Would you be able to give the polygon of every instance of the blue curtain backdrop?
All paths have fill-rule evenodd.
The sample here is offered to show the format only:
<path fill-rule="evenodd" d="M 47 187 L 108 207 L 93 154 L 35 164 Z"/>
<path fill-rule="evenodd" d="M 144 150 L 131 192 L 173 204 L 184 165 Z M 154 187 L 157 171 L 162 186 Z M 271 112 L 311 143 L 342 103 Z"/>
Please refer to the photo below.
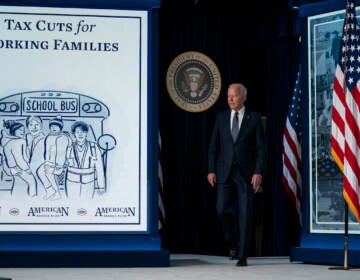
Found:
<path fill-rule="evenodd" d="M 245 105 L 259 112 L 266 118 L 266 129 L 268 152 L 268 166 L 264 184 L 265 192 L 257 197 L 256 233 L 252 248 L 252 256 L 265 256 L 288 255 L 291 246 L 297 245 L 299 236 L 296 230 L 293 210 L 285 195 L 280 179 L 282 166 L 281 157 L 283 128 L 300 60 L 299 25 L 297 18 L 297 10 L 291 8 L 287 0 L 273 1 L 248 1 L 244 2 L 204 0 L 163 0 L 160 9 L 159 102 L 159 127 L 162 138 L 164 192 L 167 220 L 162 231 L 163 246 L 173 253 L 194 253 L 222 255 L 226 253 L 215 209 L 215 192 L 206 181 L 207 171 L 207 148 L 216 113 L 227 107 L 226 90 L 229 83 L 242 81 L 248 88 L 248 98 Z M 221 73 L 222 85 L 220 97 L 214 106 L 203 112 L 197 113 L 186 112 L 175 105 L 167 92 L 165 79 L 168 66 L 176 56 L 187 51 L 199 51 L 209 56 L 217 65 Z"/>

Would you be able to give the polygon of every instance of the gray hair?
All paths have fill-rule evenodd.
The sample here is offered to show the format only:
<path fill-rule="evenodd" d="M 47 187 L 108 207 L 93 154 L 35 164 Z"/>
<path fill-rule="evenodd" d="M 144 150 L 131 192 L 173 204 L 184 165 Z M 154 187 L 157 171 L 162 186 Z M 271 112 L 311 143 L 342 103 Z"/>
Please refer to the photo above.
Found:
<path fill-rule="evenodd" d="M 235 87 L 239 89 L 240 94 L 244 94 L 242 95 L 247 96 L 247 88 L 241 83 L 233 83 L 229 85 L 229 89 L 231 87 Z"/>

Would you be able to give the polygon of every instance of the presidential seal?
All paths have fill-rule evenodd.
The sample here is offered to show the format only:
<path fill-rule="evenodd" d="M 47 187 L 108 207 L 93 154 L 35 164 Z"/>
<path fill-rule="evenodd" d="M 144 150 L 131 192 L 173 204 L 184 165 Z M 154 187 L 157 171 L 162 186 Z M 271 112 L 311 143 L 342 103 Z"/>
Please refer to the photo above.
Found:
<path fill-rule="evenodd" d="M 171 98 L 178 107 L 190 112 L 201 112 L 206 110 L 212 106 L 217 100 L 220 94 L 221 86 L 221 78 L 220 73 L 215 63 L 207 56 L 199 52 L 191 51 L 178 55 L 171 63 L 167 71 L 166 82 L 167 90 Z"/>

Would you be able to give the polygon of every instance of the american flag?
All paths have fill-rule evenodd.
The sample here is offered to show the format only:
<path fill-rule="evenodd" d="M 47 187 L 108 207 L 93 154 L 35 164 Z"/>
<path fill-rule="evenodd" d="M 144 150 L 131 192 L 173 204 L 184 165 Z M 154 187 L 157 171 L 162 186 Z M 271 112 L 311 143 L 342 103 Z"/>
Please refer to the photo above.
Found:
<path fill-rule="evenodd" d="M 163 197 L 163 183 L 162 164 L 162 153 L 161 148 L 162 150 L 161 143 L 161 137 L 159 132 L 158 156 L 158 179 L 159 185 L 158 187 L 159 191 L 158 206 L 159 210 L 158 217 L 159 215 L 158 227 L 159 231 L 163 226 L 165 221 L 165 211 Z"/>
<path fill-rule="evenodd" d="M 301 68 L 300 66 L 297 76 L 296 83 L 294 88 L 293 95 L 289 108 L 283 135 L 283 150 L 282 154 L 283 164 L 283 171 L 281 179 L 282 183 L 289 198 L 296 211 L 296 217 L 299 230 L 302 226 L 301 209 L 302 192 L 301 181 L 301 127 L 300 123 L 301 103 L 301 89 L 299 88 L 301 73 Z"/>
<path fill-rule="evenodd" d="M 331 131 L 331 152 L 337 164 L 342 171 L 344 176 L 343 183 L 343 195 L 352 212 L 360 224 L 360 189 L 359 185 L 360 179 L 360 113 L 359 109 L 360 103 L 360 86 L 359 82 L 360 76 L 360 46 L 359 37 L 360 33 L 355 10 L 355 0 L 347 0 L 346 13 L 344 21 L 342 40 L 338 61 L 335 72 L 333 90 L 332 118 Z"/>

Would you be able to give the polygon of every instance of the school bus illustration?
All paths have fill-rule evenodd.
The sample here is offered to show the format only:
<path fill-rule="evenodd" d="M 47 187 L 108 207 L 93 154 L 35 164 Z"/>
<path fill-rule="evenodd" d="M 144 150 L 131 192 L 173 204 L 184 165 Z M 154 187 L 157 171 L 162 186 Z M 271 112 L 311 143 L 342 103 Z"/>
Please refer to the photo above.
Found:
<path fill-rule="evenodd" d="M 102 194 L 107 191 L 106 182 L 106 169 L 108 152 L 115 148 L 116 140 L 113 136 L 104 132 L 104 121 L 111 115 L 108 107 L 100 101 L 84 94 L 60 91 L 47 90 L 45 91 L 33 91 L 17 93 L 0 99 L 0 124 L 1 128 L 0 145 L 0 194 L 7 191 L 12 195 L 20 196 L 25 194 L 30 197 L 36 197 L 46 200 L 57 200 L 65 198 L 78 199 L 91 199 L 96 194 Z"/>

